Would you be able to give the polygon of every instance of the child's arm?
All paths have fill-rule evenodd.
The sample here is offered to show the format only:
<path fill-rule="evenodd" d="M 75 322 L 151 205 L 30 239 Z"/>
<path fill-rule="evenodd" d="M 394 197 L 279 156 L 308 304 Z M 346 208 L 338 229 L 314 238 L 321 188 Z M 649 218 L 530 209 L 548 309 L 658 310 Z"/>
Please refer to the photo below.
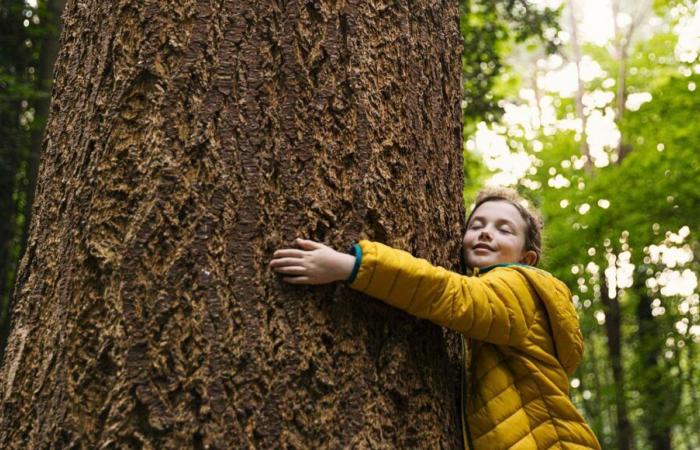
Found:
<path fill-rule="evenodd" d="M 512 270 L 496 271 L 480 278 L 463 276 L 432 265 L 425 260 L 416 258 L 408 253 L 375 242 L 360 241 L 362 263 L 356 276 L 351 281 L 350 286 L 418 317 L 427 319 L 477 339 L 503 345 L 515 345 L 525 337 L 533 320 L 535 305 L 535 295 L 531 287 L 520 273 Z M 352 271 L 348 256 L 355 261 L 355 257 L 340 253 L 323 246 L 333 252 L 313 250 L 309 252 L 297 251 L 295 264 L 289 262 L 287 267 L 299 267 L 293 271 L 282 271 L 282 260 L 274 260 L 269 264 L 277 272 L 289 274 L 303 274 L 309 281 L 298 280 L 299 284 L 312 284 L 312 280 L 345 280 Z M 288 256 L 290 249 L 278 251 Z"/>
<path fill-rule="evenodd" d="M 495 270 L 481 277 L 470 277 L 451 272 L 441 267 L 433 266 L 426 260 L 413 257 L 410 253 L 392 248 L 376 242 L 361 241 L 362 264 L 351 287 L 386 302 L 415 316 L 427 319 L 476 339 L 501 345 L 515 345 L 524 339 L 534 318 L 536 295 L 525 278 L 517 270 Z"/>

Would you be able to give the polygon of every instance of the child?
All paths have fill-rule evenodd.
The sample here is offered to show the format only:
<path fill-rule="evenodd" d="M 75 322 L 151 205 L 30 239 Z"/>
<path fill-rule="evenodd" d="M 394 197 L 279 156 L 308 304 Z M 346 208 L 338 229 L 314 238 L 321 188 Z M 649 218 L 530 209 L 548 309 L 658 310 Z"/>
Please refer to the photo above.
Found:
<path fill-rule="evenodd" d="M 467 230 L 463 240 L 463 257 L 475 276 L 464 276 L 432 265 L 405 252 L 374 242 L 363 240 L 354 246 L 354 255 L 338 252 L 320 243 L 297 239 L 298 249 L 277 250 L 269 266 L 291 284 L 319 284 L 347 280 L 349 286 L 414 315 L 458 331 L 473 341 L 470 366 L 471 378 L 466 403 L 466 431 L 471 449 L 601 449 L 597 439 L 568 397 L 569 378 L 580 361 L 584 347 L 569 289 L 560 281 L 549 274 L 536 268 L 541 252 L 541 222 L 535 214 L 521 205 L 522 200 L 514 191 L 501 189 L 480 192 L 467 222 Z"/>

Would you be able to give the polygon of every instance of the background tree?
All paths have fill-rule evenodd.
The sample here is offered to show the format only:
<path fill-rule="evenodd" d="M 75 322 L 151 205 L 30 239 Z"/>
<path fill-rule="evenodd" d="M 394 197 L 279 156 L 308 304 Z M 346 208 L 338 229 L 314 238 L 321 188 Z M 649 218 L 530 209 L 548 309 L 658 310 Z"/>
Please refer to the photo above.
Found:
<path fill-rule="evenodd" d="M 26 46 L 27 32 L 23 24 L 25 17 L 24 1 L 10 1 L 0 4 L 0 28 L 2 32 L 0 50 L 0 137 L 0 212 L 0 257 L 0 331 L 0 348 L 4 348 L 4 344 L 9 325 L 8 320 L 8 292 L 14 280 L 14 267 L 16 263 L 15 240 L 18 233 L 15 198 L 15 177 L 21 161 L 20 149 L 26 148 L 28 134 L 26 120 L 27 98 L 32 95 L 29 70 L 31 58 L 31 50 Z"/>

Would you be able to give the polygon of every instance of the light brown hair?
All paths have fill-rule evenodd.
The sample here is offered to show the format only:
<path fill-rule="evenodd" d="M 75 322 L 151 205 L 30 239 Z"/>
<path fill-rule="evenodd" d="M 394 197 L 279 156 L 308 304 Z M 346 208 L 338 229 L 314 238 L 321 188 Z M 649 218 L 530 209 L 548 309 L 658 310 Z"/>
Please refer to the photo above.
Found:
<path fill-rule="evenodd" d="M 468 226 L 473 214 L 480 205 L 490 201 L 504 201 L 513 205 L 518 211 L 526 223 L 525 244 L 524 250 L 529 251 L 533 251 L 537 254 L 533 267 L 539 263 L 542 251 L 542 238 L 543 220 L 536 210 L 528 206 L 530 204 L 513 189 L 498 187 L 482 189 L 476 196 L 473 208 L 467 219 L 467 226 Z"/>

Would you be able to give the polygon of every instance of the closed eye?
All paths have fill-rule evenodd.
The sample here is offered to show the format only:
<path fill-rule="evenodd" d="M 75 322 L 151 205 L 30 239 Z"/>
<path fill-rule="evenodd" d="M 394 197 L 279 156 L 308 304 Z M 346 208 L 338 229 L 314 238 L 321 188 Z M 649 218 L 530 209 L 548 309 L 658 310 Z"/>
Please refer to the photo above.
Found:
<path fill-rule="evenodd" d="M 468 228 L 470 229 L 474 229 L 483 227 L 484 225 L 483 221 L 479 218 L 475 218 L 469 225 L 468 223 Z"/>

